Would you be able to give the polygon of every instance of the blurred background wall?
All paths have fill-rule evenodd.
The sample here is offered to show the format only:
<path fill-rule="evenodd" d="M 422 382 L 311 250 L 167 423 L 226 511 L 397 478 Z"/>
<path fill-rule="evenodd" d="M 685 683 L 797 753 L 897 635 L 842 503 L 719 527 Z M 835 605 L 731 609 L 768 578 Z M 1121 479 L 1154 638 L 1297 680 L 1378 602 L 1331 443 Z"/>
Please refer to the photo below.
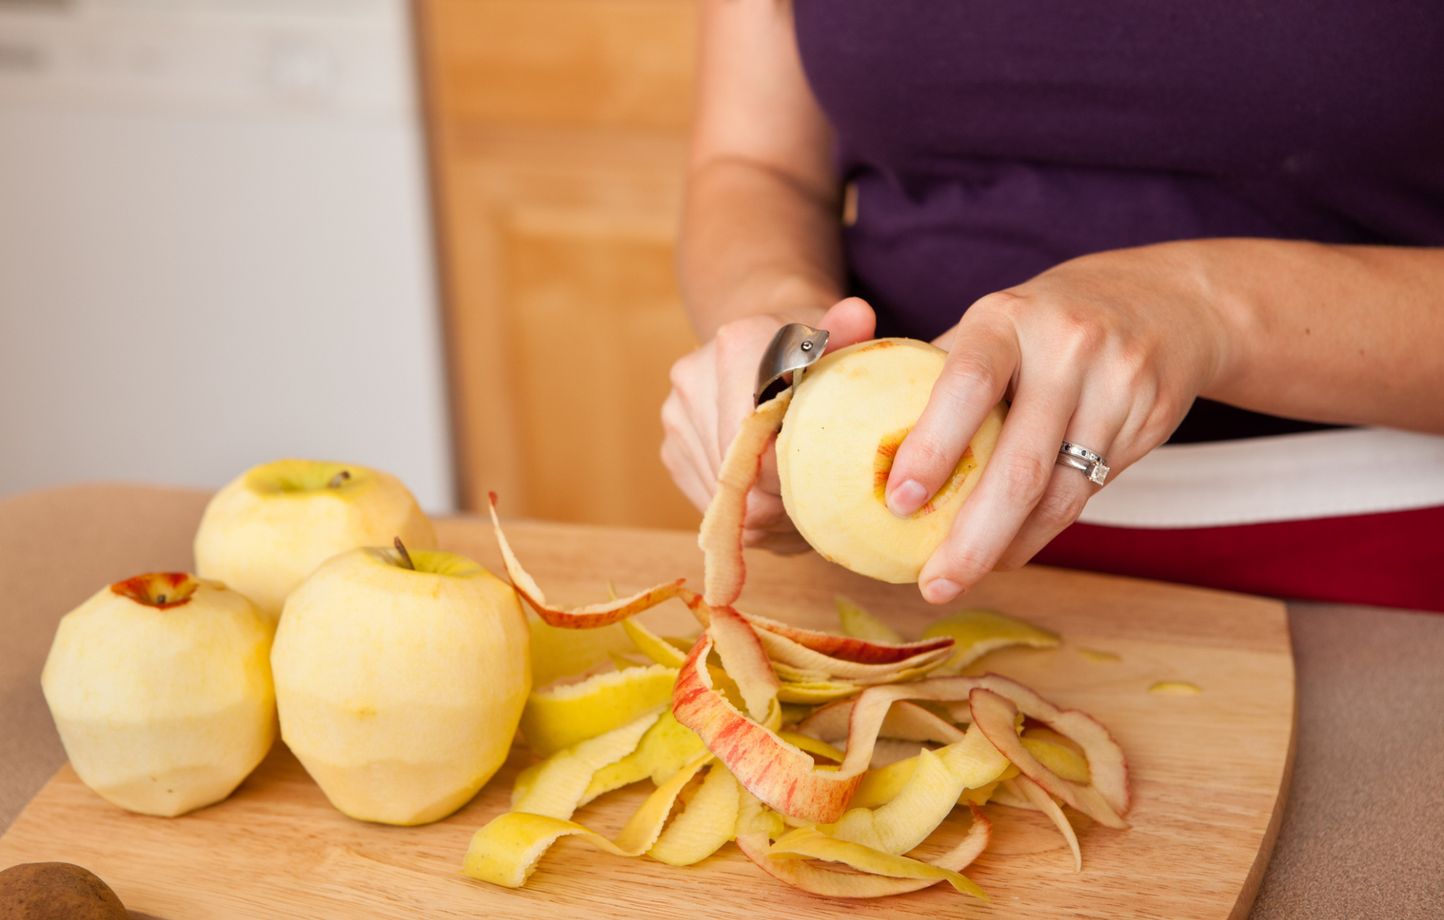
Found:
<path fill-rule="evenodd" d="M 77 480 L 120 479 L 214 487 L 255 462 L 286 455 L 329 457 L 376 465 L 401 475 L 429 510 L 473 509 L 495 488 L 513 513 L 566 520 L 688 526 L 696 521 L 656 459 L 667 366 L 693 343 L 677 302 L 672 262 L 691 86 L 694 8 L 685 0 L 0 0 L 0 494 Z"/>

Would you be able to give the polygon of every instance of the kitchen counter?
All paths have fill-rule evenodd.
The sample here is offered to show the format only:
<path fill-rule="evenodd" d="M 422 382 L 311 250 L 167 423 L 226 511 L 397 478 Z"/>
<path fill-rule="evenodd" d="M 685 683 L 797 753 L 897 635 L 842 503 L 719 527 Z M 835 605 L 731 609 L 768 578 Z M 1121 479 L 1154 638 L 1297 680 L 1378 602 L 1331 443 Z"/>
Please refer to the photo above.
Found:
<path fill-rule="evenodd" d="M 1444 616 L 1357 606 L 1296 603 L 1289 605 L 1298 681 L 1298 738 L 1290 798 L 1274 853 L 1252 915 L 1256 918 L 1436 918 L 1444 898 L 1444 669 Z M 0 663 L 0 830 L 6 827 L 65 759 L 40 691 L 39 674 L 58 618 L 101 586 L 141 571 L 190 568 L 192 536 L 207 497 L 200 492 L 121 485 L 88 485 L 0 498 L 0 630 L 5 650 Z"/>

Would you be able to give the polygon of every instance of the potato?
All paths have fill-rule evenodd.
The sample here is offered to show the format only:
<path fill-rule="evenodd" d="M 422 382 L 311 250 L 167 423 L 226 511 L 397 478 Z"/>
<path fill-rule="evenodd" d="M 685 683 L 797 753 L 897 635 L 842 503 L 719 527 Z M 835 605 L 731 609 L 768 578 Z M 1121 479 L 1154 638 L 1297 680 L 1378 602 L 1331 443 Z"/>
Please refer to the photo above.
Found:
<path fill-rule="evenodd" d="M 128 920 L 128 912 L 112 889 L 95 874 L 80 866 L 59 862 L 42 862 L 16 865 L 0 872 L 0 920 Z"/>

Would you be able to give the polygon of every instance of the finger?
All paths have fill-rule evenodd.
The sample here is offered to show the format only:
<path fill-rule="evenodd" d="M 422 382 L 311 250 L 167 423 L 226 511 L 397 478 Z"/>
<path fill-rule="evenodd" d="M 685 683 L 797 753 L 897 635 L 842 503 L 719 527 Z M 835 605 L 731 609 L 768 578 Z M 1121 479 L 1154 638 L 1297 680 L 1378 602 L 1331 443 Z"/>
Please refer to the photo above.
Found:
<path fill-rule="evenodd" d="M 985 416 L 1000 400 L 1019 361 L 1019 348 L 1010 325 L 991 320 L 978 320 L 970 324 L 966 315 L 922 415 L 898 448 L 885 491 L 888 506 L 897 516 L 909 516 L 922 507 L 948 479 Z"/>
<path fill-rule="evenodd" d="M 714 433 L 719 449 L 719 457 L 724 456 L 743 421 L 754 410 L 754 394 L 759 362 L 768 340 L 754 336 L 745 342 L 737 345 L 719 338 L 717 345 L 714 385 L 717 425 Z"/>
<path fill-rule="evenodd" d="M 793 528 L 779 495 L 762 492 L 754 489 L 747 495 L 745 519 L 747 528 L 784 531 Z"/>
<path fill-rule="evenodd" d="M 675 442 L 666 441 L 661 450 L 661 458 L 674 483 L 687 499 L 700 511 L 704 511 L 711 498 L 706 482 L 698 472 L 692 459 L 684 455 Z"/>
<path fill-rule="evenodd" d="M 1078 519 L 1088 501 L 1100 488 L 1090 481 L 1085 472 L 1055 462 L 1054 470 L 1043 494 L 1009 546 L 1000 557 L 997 568 L 1014 569 L 1026 564 L 1059 533 Z M 1085 396 L 1067 429 L 1064 439 L 1108 458 L 1124 421 L 1121 416 L 1099 420 L 1087 411 L 1091 401 Z"/>
<path fill-rule="evenodd" d="M 665 434 L 662 447 L 662 458 L 677 485 L 699 509 L 704 509 L 716 488 L 716 475 L 710 468 L 705 449 L 690 418 L 684 410 L 679 394 L 675 389 L 664 402 L 661 415 Z"/>
<path fill-rule="evenodd" d="M 1031 383 L 1022 380 L 993 455 L 989 458 L 977 487 L 964 503 L 945 540 L 924 566 L 918 581 L 924 598 L 933 603 L 945 603 L 969 588 L 994 567 L 1047 489 L 1064 432 L 1076 406 L 1080 387 L 1072 377 Z"/>
<path fill-rule="evenodd" d="M 705 346 L 694 354 L 684 367 L 679 364 L 672 376 L 672 394 L 678 398 L 678 407 L 692 433 L 691 438 L 705 469 L 711 477 L 715 478 L 720 467 L 721 447 L 717 440 L 716 426 L 709 423 L 717 414 L 717 380 L 715 362 L 715 350 Z"/>
<path fill-rule="evenodd" d="M 744 419 L 752 410 L 759 354 L 746 356 L 748 364 L 742 367 L 735 367 L 731 353 L 720 360 L 729 366 L 719 368 L 719 438 L 722 444 L 729 444 Z M 833 305 L 818 322 L 818 327 L 830 331 L 828 351 L 870 339 L 875 331 L 875 313 L 862 298 L 849 297 Z M 781 492 L 777 474 L 775 452 L 770 446 L 763 454 L 758 483 L 761 490 L 775 494 Z"/>
<path fill-rule="evenodd" d="M 774 438 L 763 452 L 759 469 L 759 475 L 754 492 L 761 492 L 776 496 L 781 494 L 780 480 L 777 463 Z"/>
<path fill-rule="evenodd" d="M 875 313 L 868 303 L 860 297 L 849 297 L 838 302 L 828 309 L 817 326 L 830 332 L 826 351 L 831 352 L 874 337 L 876 325 Z"/>

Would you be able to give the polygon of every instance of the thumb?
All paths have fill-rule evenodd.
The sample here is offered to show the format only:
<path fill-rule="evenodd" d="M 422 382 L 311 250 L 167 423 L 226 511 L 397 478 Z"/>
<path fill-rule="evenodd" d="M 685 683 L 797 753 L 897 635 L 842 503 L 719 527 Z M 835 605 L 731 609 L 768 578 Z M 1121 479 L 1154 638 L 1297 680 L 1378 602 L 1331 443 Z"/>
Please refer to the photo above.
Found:
<path fill-rule="evenodd" d="M 867 302 L 857 297 L 848 297 L 830 307 L 817 325 L 829 331 L 828 351 L 833 351 L 874 337 L 876 322 L 875 313 Z"/>

